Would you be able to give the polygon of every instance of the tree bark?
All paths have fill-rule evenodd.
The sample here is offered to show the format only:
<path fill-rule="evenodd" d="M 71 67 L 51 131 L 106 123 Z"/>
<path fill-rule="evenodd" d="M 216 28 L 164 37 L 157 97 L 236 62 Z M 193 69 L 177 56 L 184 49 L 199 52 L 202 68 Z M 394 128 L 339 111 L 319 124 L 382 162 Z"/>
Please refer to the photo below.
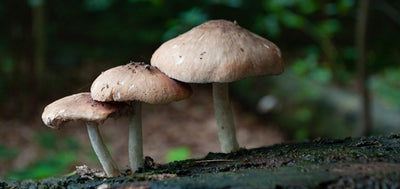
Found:
<path fill-rule="evenodd" d="M 210 153 L 202 159 L 190 159 L 161 165 L 153 162 L 147 165 L 145 172 L 114 178 L 99 178 L 92 174 L 76 175 L 58 178 L 51 178 L 40 180 L 26 180 L 22 181 L 12 180 L 0 180 L 0 188 L 101 188 L 153 188 L 288 188 L 398 188 L 400 184 L 400 135 L 395 134 L 390 136 L 335 139 L 323 139 L 319 138 L 312 141 L 280 144 L 252 149 L 243 149 L 233 153 Z"/>

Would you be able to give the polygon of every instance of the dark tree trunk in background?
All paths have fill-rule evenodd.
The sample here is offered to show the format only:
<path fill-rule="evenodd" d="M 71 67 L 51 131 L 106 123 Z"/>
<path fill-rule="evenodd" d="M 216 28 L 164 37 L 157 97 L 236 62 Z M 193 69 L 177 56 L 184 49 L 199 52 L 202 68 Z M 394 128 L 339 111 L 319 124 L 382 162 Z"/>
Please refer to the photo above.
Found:
<path fill-rule="evenodd" d="M 19 1 L 4 1 L 4 7 L 8 7 L 3 12 L 5 18 L 13 18 L 8 20 L 1 29 L 8 30 L 8 34 L 5 38 L 9 46 L 9 56 L 13 65 L 9 78 L 10 82 L 4 93 L 7 98 L 4 101 L 4 106 L 1 107 L 2 114 L 5 118 L 18 119 L 24 118 L 28 113 L 25 108 L 25 107 L 29 106 L 25 103 L 30 103 L 31 99 L 25 100 L 32 85 L 32 60 L 31 51 L 32 53 L 31 42 L 32 37 L 31 33 L 25 31 L 30 31 L 31 22 L 25 18 L 30 18 L 30 8 L 27 3 L 19 3 Z"/>
<path fill-rule="evenodd" d="M 24 106 L 21 111 L 23 120 L 28 120 L 32 119 L 37 112 L 38 100 L 40 96 L 40 91 L 42 91 L 43 83 L 45 75 L 45 55 L 46 47 L 45 13 L 45 0 L 36 0 L 34 1 L 28 1 L 29 5 L 31 9 L 31 29 L 29 46 L 31 47 L 29 50 L 30 55 L 29 66 L 29 73 L 27 76 L 28 80 L 26 81 L 27 85 L 24 89 L 24 96 L 22 100 L 24 102 Z"/>
<path fill-rule="evenodd" d="M 43 0 L 38 0 L 34 2 L 36 3 L 31 5 L 32 7 L 32 33 L 34 45 L 33 47 L 34 53 L 33 51 L 34 59 L 34 67 L 36 90 L 40 90 L 41 88 L 41 84 L 43 80 L 44 76 L 45 64 L 45 50 L 46 52 L 45 46 L 46 42 L 45 25 L 45 18 L 44 7 L 45 1 Z"/>
<path fill-rule="evenodd" d="M 357 51 L 357 61 L 359 73 L 359 83 L 361 99 L 361 120 L 357 135 L 362 136 L 370 135 L 372 126 L 372 120 L 370 108 L 370 93 L 369 93 L 367 80 L 368 78 L 366 56 L 366 43 L 365 45 L 366 37 L 367 23 L 368 13 L 370 2 L 370 0 L 363 0 L 359 1 L 360 5 L 358 14 L 358 18 L 356 26 L 355 40 Z"/>

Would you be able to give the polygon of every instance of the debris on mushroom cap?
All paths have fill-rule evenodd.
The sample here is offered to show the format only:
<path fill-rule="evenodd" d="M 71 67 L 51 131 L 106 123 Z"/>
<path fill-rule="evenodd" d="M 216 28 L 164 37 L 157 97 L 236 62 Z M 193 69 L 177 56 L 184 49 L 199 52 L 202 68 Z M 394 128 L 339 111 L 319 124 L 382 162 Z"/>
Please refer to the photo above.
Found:
<path fill-rule="evenodd" d="M 100 101 L 139 101 L 152 104 L 163 104 L 187 98 L 192 94 L 192 90 L 188 84 L 180 82 L 170 78 L 156 68 L 147 64 L 141 63 L 130 63 L 125 65 L 114 67 L 104 72 L 96 78 L 91 87 L 91 94 L 93 99 Z"/>
<path fill-rule="evenodd" d="M 65 97 L 58 100 L 46 106 L 43 112 L 42 117 L 42 121 L 48 126 L 53 128 L 57 128 L 69 121 L 78 121 L 95 122 L 100 123 L 106 120 L 109 116 L 114 115 L 124 110 L 127 105 L 123 103 L 119 103 L 115 102 L 108 103 L 95 101 L 91 98 L 90 93 L 86 92 L 87 93 L 80 93 Z"/>
<path fill-rule="evenodd" d="M 279 49 L 275 44 L 241 27 L 237 24 L 226 20 L 213 20 L 204 23 L 179 36 L 164 43 L 153 54 L 151 60 L 151 64 L 159 69 L 170 77 L 184 82 L 197 83 L 224 82 L 231 82 L 251 76 L 268 75 L 274 75 L 282 73 L 284 69 L 284 62 Z"/>

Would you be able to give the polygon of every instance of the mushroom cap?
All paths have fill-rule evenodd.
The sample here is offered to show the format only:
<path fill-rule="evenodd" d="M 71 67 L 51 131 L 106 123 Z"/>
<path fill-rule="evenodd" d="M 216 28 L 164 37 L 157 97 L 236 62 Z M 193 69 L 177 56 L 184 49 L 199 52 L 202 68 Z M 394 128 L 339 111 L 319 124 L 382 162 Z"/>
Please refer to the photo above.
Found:
<path fill-rule="evenodd" d="M 155 67 L 142 63 L 130 63 L 125 65 L 114 67 L 104 72 L 96 78 L 91 87 L 91 94 L 93 99 L 100 101 L 139 101 L 152 104 L 163 104 L 187 98 L 192 94 L 192 90 L 188 84 L 180 82 L 170 78 Z"/>
<path fill-rule="evenodd" d="M 93 122 L 100 123 L 104 121 L 110 116 L 115 113 L 119 112 L 126 104 L 113 102 L 114 103 L 109 103 L 94 101 L 91 97 L 89 92 L 85 92 L 72 95 L 62 98 L 46 106 L 42 114 L 42 121 L 48 126 L 53 128 L 57 128 L 61 126 L 70 121 L 78 121 Z"/>
<path fill-rule="evenodd" d="M 273 43 L 239 26 L 237 23 L 224 20 L 211 20 L 200 25 L 181 35 L 162 44 L 153 54 L 151 60 L 151 64 L 159 69 L 170 77 L 184 82 L 195 83 L 230 82 L 242 79 L 251 76 L 270 75 L 274 75 L 282 73 L 284 69 L 284 62 L 279 48 Z"/>

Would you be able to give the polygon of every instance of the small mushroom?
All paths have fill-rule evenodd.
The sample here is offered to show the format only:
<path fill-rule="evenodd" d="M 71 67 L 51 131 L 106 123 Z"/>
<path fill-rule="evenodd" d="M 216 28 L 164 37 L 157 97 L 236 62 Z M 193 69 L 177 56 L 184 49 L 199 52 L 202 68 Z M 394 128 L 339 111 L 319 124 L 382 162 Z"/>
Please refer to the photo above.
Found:
<path fill-rule="evenodd" d="M 129 159 L 132 172 L 136 171 L 143 166 L 142 128 L 141 119 L 141 102 L 152 104 L 164 104 L 188 98 L 193 93 L 189 85 L 172 79 L 161 72 L 156 68 L 144 63 L 128 63 L 130 64 L 114 67 L 104 72 L 96 78 L 91 87 L 91 94 L 93 99 L 100 101 L 109 101 L 128 102 L 132 103 L 135 108 L 135 112 L 133 117 L 129 126 Z M 109 86 L 109 88 L 104 88 L 104 86 Z"/>
<path fill-rule="evenodd" d="M 282 73 L 284 69 L 284 62 L 279 49 L 275 44 L 239 26 L 236 22 L 232 22 L 224 20 L 211 20 L 200 25 L 181 35 L 162 44 L 153 54 L 151 60 L 151 64 L 173 79 L 188 83 L 212 83 L 213 87 L 213 98 L 219 138 L 221 145 L 222 152 L 227 153 L 238 150 L 239 146 L 236 137 L 236 133 L 229 99 L 228 88 L 228 83 L 252 76 L 271 75 L 276 75 Z"/>
<path fill-rule="evenodd" d="M 102 137 L 97 126 L 105 121 L 108 117 L 119 114 L 126 106 L 122 103 L 107 103 L 94 101 L 91 97 L 89 92 L 84 93 L 80 93 L 62 98 L 46 106 L 43 112 L 42 117 L 43 122 L 48 126 L 52 128 L 58 128 L 65 125 L 68 121 L 82 121 L 86 123 L 89 137 L 93 148 L 104 170 L 109 177 L 117 177 L 120 173 L 117 167 L 105 145 Z"/>

